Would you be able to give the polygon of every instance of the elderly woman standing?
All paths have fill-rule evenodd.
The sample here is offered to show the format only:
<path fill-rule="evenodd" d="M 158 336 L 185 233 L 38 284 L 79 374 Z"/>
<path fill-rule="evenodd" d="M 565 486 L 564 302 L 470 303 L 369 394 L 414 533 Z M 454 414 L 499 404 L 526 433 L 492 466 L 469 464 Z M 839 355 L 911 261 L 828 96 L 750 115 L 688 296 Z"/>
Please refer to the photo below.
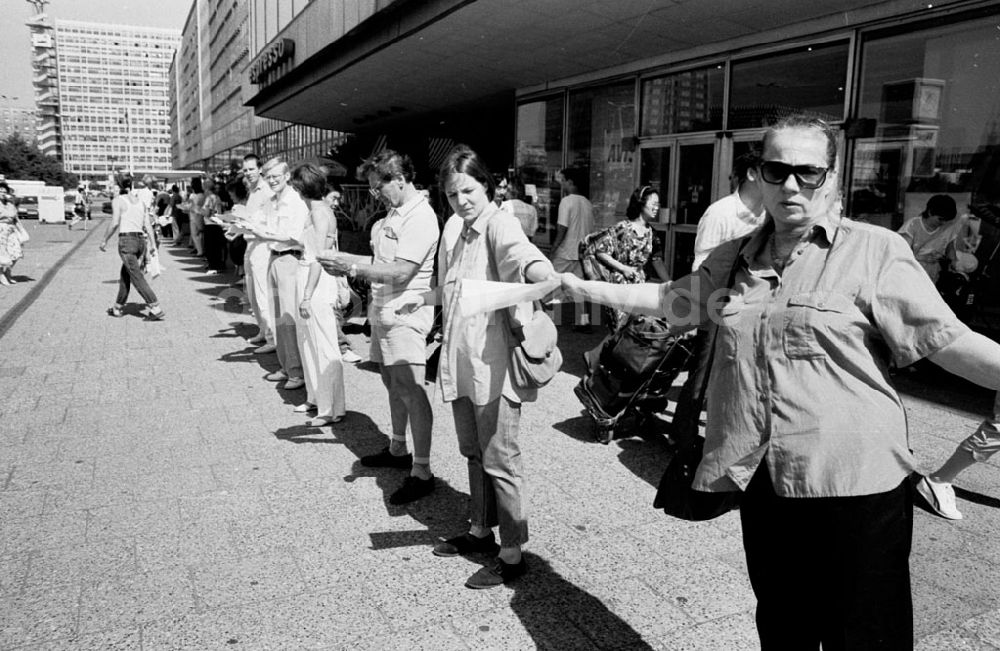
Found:
<path fill-rule="evenodd" d="M 912 490 L 907 478 L 916 466 L 908 447 L 905 409 L 888 376 L 890 356 L 902 367 L 924 357 L 946 369 L 994 390 L 1000 386 L 1000 346 L 964 326 L 945 304 L 903 240 L 892 231 L 839 218 L 834 209 L 837 185 L 835 132 L 820 119 L 791 115 L 765 131 L 756 175 L 766 212 L 764 226 L 746 237 L 719 246 L 696 272 L 667 285 L 621 286 L 563 276 L 563 287 L 574 296 L 643 313 L 662 315 L 680 331 L 711 322 L 718 326 L 707 394 L 708 417 L 704 453 L 692 487 L 702 491 L 744 491 L 740 513 L 749 577 L 758 601 L 756 618 L 762 649 L 911 649 L 913 629 L 908 558 L 912 535 Z"/>
<path fill-rule="evenodd" d="M 514 282 L 540 282 L 554 277 L 552 266 L 543 254 L 526 238 L 517 219 L 494 204 L 494 179 L 476 153 L 461 145 L 451 152 L 441 168 L 439 179 L 450 205 L 462 223 L 458 237 L 444 237 L 438 260 L 438 288 L 400 306 L 402 312 L 443 300 L 444 328 L 439 375 L 443 399 L 451 403 L 461 452 L 467 459 L 470 488 L 471 527 L 467 533 L 437 544 L 432 552 L 439 556 L 449 557 L 468 553 L 497 551 L 492 527 L 499 526 L 500 546 L 497 559 L 471 576 L 465 585 L 476 589 L 496 587 L 525 573 L 527 568 L 520 547 L 529 539 L 522 499 L 523 470 L 518 439 L 521 402 L 535 400 L 538 391 L 517 389 L 512 383 L 509 371 L 511 340 L 507 319 L 498 312 L 465 316 L 458 308 L 458 292 L 462 279 Z"/>

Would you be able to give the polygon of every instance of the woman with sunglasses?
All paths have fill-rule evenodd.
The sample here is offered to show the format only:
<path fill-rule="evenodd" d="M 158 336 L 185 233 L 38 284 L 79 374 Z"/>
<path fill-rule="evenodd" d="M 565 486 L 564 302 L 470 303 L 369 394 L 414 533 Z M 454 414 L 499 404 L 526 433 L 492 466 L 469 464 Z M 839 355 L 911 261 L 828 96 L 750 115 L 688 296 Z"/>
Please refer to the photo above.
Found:
<path fill-rule="evenodd" d="M 668 279 L 661 255 L 653 255 L 655 237 L 649 223 L 657 219 L 660 205 L 658 192 L 649 185 L 638 187 L 630 196 L 625 219 L 604 230 L 586 238 L 581 244 L 581 260 L 585 259 L 584 247 L 593 252 L 593 256 L 598 264 L 592 265 L 584 264 L 585 273 L 590 268 L 597 274 L 599 279 L 618 284 L 646 283 L 645 267 L 651 259 L 658 276 L 662 279 Z M 626 312 L 610 307 L 604 307 L 603 314 L 606 325 L 611 332 L 616 332 L 627 316 Z"/>
<path fill-rule="evenodd" d="M 908 447 L 905 409 L 887 374 L 891 357 L 900 367 L 925 357 L 947 370 L 991 389 L 1000 388 L 1000 345 L 968 329 L 948 308 L 902 238 L 889 230 L 840 218 L 837 209 L 836 132 L 820 119 L 793 114 L 765 131 L 756 175 L 766 213 L 763 226 L 747 237 L 719 246 L 695 272 L 668 285 L 621 286 L 563 276 L 563 287 L 571 296 L 665 318 L 680 332 L 701 325 L 714 325 L 714 356 L 706 393 L 707 421 L 704 454 L 691 487 L 706 492 L 742 491 L 740 514 L 748 573 L 758 602 L 756 618 L 762 649 L 912 649 L 913 629 L 908 558 L 912 539 L 912 489 L 908 478 L 917 465 Z"/>

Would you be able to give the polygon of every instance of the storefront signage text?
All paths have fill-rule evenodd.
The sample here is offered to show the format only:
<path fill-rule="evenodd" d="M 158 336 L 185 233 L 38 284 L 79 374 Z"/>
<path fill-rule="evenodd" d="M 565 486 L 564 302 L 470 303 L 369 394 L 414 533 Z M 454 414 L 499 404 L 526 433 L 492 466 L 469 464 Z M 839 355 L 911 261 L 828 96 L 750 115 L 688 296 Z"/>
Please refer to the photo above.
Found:
<path fill-rule="evenodd" d="M 250 83 L 259 84 L 264 76 L 284 62 L 292 58 L 296 46 L 292 39 L 283 38 L 276 41 L 267 46 L 250 66 L 249 71 Z"/>

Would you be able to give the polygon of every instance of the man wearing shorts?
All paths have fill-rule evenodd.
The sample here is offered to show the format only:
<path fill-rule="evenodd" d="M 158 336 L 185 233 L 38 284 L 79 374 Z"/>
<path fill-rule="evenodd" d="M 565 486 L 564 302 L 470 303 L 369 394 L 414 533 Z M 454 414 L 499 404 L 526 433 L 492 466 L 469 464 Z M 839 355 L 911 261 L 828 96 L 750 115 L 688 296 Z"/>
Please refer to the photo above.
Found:
<path fill-rule="evenodd" d="M 361 464 L 370 467 L 410 468 L 410 474 L 399 489 L 390 496 L 390 504 L 403 504 L 419 499 L 434 490 L 434 478 L 430 468 L 432 410 L 423 384 L 425 373 L 425 343 L 433 321 L 433 307 L 426 306 L 410 314 L 395 315 L 395 303 L 408 296 L 422 294 L 430 289 L 439 231 L 436 215 L 424 196 L 413 184 L 414 170 L 410 157 L 387 150 L 365 161 L 358 175 L 368 181 L 371 194 L 387 206 L 389 213 L 374 224 L 371 233 L 372 258 L 343 253 L 323 255 L 319 260 L 328 273 L 367 280 L 371 283 L 371 302 L 368 315 L 371 328 L 370 360 L 379 364 L 383 383 L 387 387 L 392 427 L 391 444 L 379 453 L 362 457 Z M 407 422 L 413 438 L 413 456 L 408 453 L 406 438 Z"/>

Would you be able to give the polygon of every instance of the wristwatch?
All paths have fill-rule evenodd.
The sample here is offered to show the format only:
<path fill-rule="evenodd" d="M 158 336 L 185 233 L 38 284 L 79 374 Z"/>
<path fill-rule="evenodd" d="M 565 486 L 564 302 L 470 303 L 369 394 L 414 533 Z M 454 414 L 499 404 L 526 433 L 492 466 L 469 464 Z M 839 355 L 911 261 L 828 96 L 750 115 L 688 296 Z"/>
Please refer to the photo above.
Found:
<path fill-rule="evenodd" d="M 353 279 L 357 276 L 358 271 L 358 267 L 356 263 L 352 263 L 349 268 L 346 274 L 348 278 Z"/>

